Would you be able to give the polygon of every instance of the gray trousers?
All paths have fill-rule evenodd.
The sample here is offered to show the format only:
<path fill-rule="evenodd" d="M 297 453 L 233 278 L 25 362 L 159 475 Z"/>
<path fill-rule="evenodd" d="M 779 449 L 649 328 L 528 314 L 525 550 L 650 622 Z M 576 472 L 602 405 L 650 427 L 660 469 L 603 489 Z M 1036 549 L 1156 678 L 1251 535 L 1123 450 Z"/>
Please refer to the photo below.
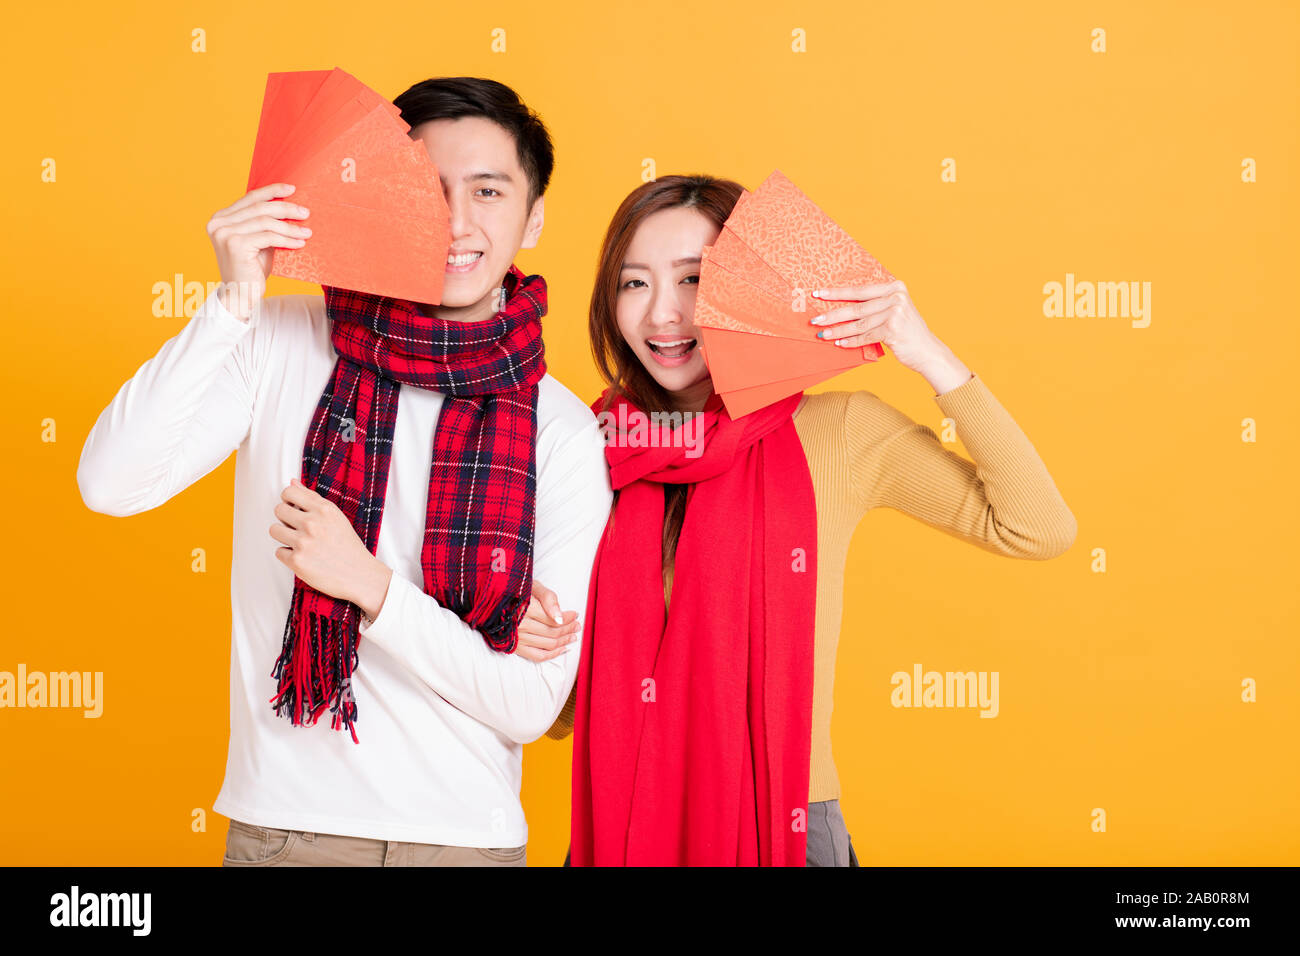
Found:
<path fill-rule="evenodd" d="M 860 866 L 853 847 L 837 800 L 810 803 L 808 809 L 808 827 L 806 845 L 806 867 L 856 867 Z M 563 866 L 570 866 L 570 855 L 567 851 Z"/>
<path fill-rule="evenodd" d="M 854 867 L 859 865 L 837 800 L 810 803 L 808 809 L 808 822 L 806 854 L 806 865 L 810 867 Z"/>

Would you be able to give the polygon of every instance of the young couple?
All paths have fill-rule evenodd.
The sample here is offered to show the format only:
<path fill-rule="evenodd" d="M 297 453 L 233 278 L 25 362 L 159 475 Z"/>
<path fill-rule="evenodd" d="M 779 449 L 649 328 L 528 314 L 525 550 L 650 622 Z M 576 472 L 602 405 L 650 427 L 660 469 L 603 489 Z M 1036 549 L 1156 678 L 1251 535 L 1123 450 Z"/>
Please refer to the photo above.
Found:
<path fill-rule="evenodd" d="M 829 314 L 824 335 L 851 346 L 879 340 L 931 385 L 975 462 L 944 449 L 933 433 L 867 392 L 796 396 L 733 423 L 713 395 L 691 320 L 701 249 L 713 240 L 741 191 L 736 183 L 704 177 L 666 177 L 635 189 L 616 213 L 605 241 L 589 318 L 594 350 L 610 388 L 589 408 L 546 373 L 541 335 L 547 285 L 512 265 L 518 250 L 537 244 L 554 153 L 545 127 L 510 88 L 465 77 L 424 80 L 394 100 L 439 169 L 452 220 L 443 299 L 435 306 L 326 287 L 323 296 L 263 297 L 274 247 L 309 248 L 310 211 L 294 203 L 291 183 L 260 187 L 214 215 L 208 226 L 223 280 L 189 322 L 119 390 L 88 436 L 77 477 L 90 509 L 123 516 L 157 507 L 238 452 L 235 471 L 229 748 L 226 776 L 214 809 L 230 818 L 224 865 L 524 865 L 527 830 L 519 798 L 522 743 L 574 730 L 573 864 L 848 865 L 852 852 L 840 812 L 828 730 L 844 562 L 853 529 L 871 507 L 893 507 L 998 554 L 1050 558 L 1070 546 L 1075 522 L 1029 441 L 983 384 L 926 328 L 903 288 L 823 290 L 846 305 Z M 700 445 L 603 434 L 593 408 L 702 413 Z"/>

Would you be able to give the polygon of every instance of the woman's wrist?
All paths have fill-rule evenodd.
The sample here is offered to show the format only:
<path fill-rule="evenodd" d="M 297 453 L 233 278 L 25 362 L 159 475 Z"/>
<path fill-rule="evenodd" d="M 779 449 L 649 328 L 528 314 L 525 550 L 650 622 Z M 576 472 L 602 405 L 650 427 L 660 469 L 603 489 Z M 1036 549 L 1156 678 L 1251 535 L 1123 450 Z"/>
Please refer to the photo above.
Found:
<path fill-rule="evenodd" d="M 974 373 L 941 341 L 935 339 L 934 355 L 916 369 L 928 382 L 938 397 L 968 382 Z"/>

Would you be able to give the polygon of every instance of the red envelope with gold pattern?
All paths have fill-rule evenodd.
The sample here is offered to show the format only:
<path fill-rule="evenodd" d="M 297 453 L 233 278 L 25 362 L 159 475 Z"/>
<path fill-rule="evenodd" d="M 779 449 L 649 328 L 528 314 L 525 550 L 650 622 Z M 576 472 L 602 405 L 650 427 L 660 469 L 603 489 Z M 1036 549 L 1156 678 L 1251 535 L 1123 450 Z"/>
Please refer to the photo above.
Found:
<path fill-rule="evenodd" d="M 423 303 L 440 303 L 450 238 L 449 216 L 438 173 L 423 144 L 411 138 L 398 108 L 345 71 L 335 70 L 269 73 L 247 187 L 248 191 L 273 182 L 288 182 L 297 188 L 287 199 L 307 207 L 312 235 L 299 247 L 274 249 L 272 274 Z"/>
<path fill-rule="evenodd" d="M 715 387 L 733 420 L 885 354 L 879 343 L 849 350 L 819 337 L 809 319 L 845 303 L 813 298 L 814 289 L 892 282 L 893 276 L 778 170 L 773 172 L 755 191 L 743 193 L 715 243 L 703 251 L 694 320 L 701 332 L 701 347 Z"/>

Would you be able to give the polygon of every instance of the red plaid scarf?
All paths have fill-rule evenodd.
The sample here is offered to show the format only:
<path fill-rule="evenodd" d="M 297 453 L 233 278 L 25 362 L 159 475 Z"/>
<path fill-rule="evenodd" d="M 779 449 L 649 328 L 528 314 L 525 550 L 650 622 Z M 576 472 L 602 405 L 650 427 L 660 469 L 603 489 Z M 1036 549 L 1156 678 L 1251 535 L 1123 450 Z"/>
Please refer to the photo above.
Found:
<path fill-rule="evenodd" d="M 531 591 L 536 480 L 535 457 L 537 387 L 546 370 L 540 320 L 547 308 L 545 279 L 512 266 L 505 279 L 508 298 L 505 308 L 491 319 L 466 324 L 424 316 L 408 301 L 328 287 L 323 288 L 338 360 L 318 403 L 304 446 L 301 481 L 342 509 L 371 553 L 376 551 L 385 497 L 400 383 L 444 393 L 434 438 L 422 562 L 424 591 L 482 633 L 491 648 L 508 654 L 516 648 L 516 627 L 526 611 Z M 332 729 L 345 725 L 356 743 L 356 708 L 350 681 L 357 662 L 359 610 L 354 604 L 323 594 L 296 578 L 281 651 L 271 675 L 279 680 L 274 711 L 296 724 L 312 725 L 326 707 L 333 714 Z"/>

